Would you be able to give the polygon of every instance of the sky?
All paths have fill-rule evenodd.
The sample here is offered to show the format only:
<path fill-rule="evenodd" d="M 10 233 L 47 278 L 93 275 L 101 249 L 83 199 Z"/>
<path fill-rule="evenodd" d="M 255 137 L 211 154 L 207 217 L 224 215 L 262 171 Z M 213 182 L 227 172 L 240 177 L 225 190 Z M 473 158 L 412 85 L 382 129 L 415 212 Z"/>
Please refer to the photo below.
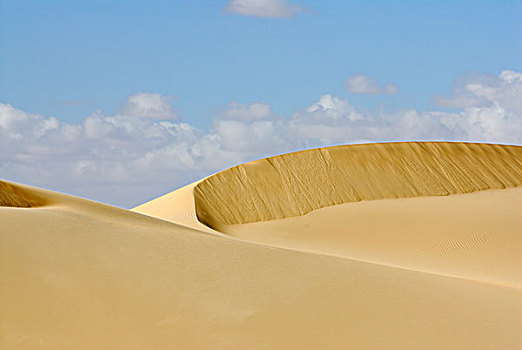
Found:
<path fill-rule="evenodd" d="M 0 178 L 42 187 L 129 208 L 225 168 L 261 157 L 314 147 L 363 142 L 415 140 L 446 140 L 522 144 L 522 0 L 428 1 L 353 1 L 230 0 L 198 1 L 150 0 L 81 0 L 0 0 Z"/>

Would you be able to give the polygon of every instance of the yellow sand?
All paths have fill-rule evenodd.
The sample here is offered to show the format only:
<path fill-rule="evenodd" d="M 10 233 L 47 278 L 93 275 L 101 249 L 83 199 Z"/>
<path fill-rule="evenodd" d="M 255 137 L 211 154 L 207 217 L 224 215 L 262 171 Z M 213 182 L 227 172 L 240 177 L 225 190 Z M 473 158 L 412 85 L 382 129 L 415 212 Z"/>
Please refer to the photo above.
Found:
<path fill-rule="evenodd" d="M 312 210 L 343 203 L 365 200 L 458 194 L 490 189 L 522 186 L 522 152 L 521 147 L 483 144 L 459 143 L 391 143 L 354 145 L 315 149 L 267 158 L 234 167 L 203 180 L 194 189 L 197 217 L 212 228 L 224 224 L 238 224 L 304 215 Z"/>
<path fill-rule="evenodd" d="M 222 231 L 241 239 L 283 247 L 355 259 L 422 271 L 458 277 L 508 287 L 522 289 L 522 187 L 511 189 L 483 191 L 446 197 L 421 197 L 401 199 L 368 201 L 348 203 L 316 210 L 304 216 L 221 227 Z"/>
<path fill-rule="evenodd" d="M 520 220 L 516 213 L 520 203 L 521 147 L 474 146 L 476 153 L 461 145 L 445 144 L 443 148 L 427 148 L 442 155 L 427 157 L 428 171 L 435 171 L 433 158 L 459 165 L 453 153 L 466 152 L 475 175 L 470 191 L 450 192 L 447 178 L 456 189 L 471 185 L 446 167 L 430 183 L 444 183 L 447 193 L 464 193 L 491 188 L 510 188 L 438 197 L 418 189 L 424 180 L 415 183 L 416 192 L 384 191 L 387 186 L 411 187 L 412 171 L 407 174 L 410 185 L 400 185 L 405 173 L 393 173 L 389 182 L 378 168 L 374 180 L 360 176 L 338 184 L 362 191 L 365 181 L 382 184 L 378 193 L 408 198 L 354 202 L 310 211 L 300 218 L 283 208 L 289 193 L 279 199 L 271 181 L 255 193 L 268 194 L 286 216 L 278 220 L 227 225 L 228 212 L 213 211 L 211 217 L 224 230 L 223 234 L 202 225 L 196 218 L 196 207 L 214 208 L 216 202 L 202 203 L 202 198 L 218 198 L 212 192 L 228 195 L 221 199 L 236 210 L 243 209 L 231 199 L 251 196 L 246 185 L 239 192 L 232 176 L 229 193 L 223 172 L 218 183 L 211 177 L 136 208 L 133 212 L 48 191 L 1 181 L 0 234 L 0 349 L 522 349 L 522 294 L 517 257 L 522 253 Z M 303 161 L 304 168 L 324 175 L 324 163 L 313 166 Z M 311 181 L 305 187 L 329 187 L 328 181 Z M 367 155 L 385 146 L 365 145 Z M 419 144 L 400 144 L 410 149 L 417 155 Z M 343 147 L 348 156 L 357 146 Z M 300 185 L 296 185 L 293 200 L 297 200 Z M 425 178 L 427 172 L 417 171 L 419 178 Z M 245 209 L 245 219 L 255 211 Z M 213 181 L 219 188 L 204 187 Z M 304 170 L 292 183 L 308 173 Z M 406 150 L 401 159 L 409 162 Z M 315 226 L 328 231 L 316 232 Z M 194 196 L 194 186 L 201 196 Z M 312 193 L 329 193 L 322 189 Z"/>

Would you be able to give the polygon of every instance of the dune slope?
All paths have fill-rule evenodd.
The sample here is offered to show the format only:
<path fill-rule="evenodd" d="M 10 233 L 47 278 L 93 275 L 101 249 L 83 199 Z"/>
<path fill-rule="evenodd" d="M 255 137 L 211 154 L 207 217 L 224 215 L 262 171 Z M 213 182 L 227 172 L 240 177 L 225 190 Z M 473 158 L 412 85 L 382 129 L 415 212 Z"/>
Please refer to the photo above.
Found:
<path fill-rule="evenodd" d="M 313 210 L 342 203 L 381 199 L 459 194 L 490 189 L 500 189 L 522 185 L 522 152 L 521 147 L 483 144 L 435 142 L 408 142 L 398 143 L 351 145 L 316 149 L 276 156 L 247 163 L 225 170 L 202 181 L 195 186 L 194 192 L 197 215 L 200 221 L 212 227 L 277 219 L 303 215 Z"/>
<path fill-rule="evenodd" d="M 308 251 L 294 244 L 282 245 L 223 234 L 208 228 L 202 230 L 196 216 L 195 183 L 135 209 L 147 215 L 5 181 L 4 198 L 10 198 L 10 204 L 0 206 L 0 348 L 7 349 L 353 349 L 520 349 L 522 345 L 522 291 L 517 285 L 502 285 L 479 279 L 444 275 L 429 270 L 415 269 L 349 256 L 354 252 L 344 251 L 336 257 L 321 251 Z M 40 199 L 39 205 L 14 205 L 22 202 L 19 193 Z M 516 183 L 516 178 L 509 182 L 506 176 L 502 183 L 506 188 Z M 363 207 L 357 210 L 373 215 L 371 209 Z M 366 203 L 382 203 L 389 200 L 375 200 Z M 507 152 L 510 158 L 519 148 Z M 506 169 L 505 160 L 496 159 Z M 484 173 L 494 173 L 495 169 L 485 169 Z"/>
<path fill-rule="evenodd" d="M 522 265 L 519 260 L 522 255 L 522 187 L 508 189 L 483 191 L 442 197 L 421 197 L 367 201 L 347 203 L 315 210 L 304 216 L 242 224 L 220 226 L 221 231 L 238 238 L 254 242 L 355 259 L 462 278 L 514 288 L 522 288 Z"/>

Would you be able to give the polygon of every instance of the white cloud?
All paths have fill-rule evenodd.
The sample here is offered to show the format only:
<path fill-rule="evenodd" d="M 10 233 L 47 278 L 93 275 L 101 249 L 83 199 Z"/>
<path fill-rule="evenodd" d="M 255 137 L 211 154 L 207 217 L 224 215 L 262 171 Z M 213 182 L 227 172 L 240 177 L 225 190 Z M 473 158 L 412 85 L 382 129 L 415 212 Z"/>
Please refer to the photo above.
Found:
<path fill-rule="evenodd" d="M 350 77 L 345 80 L 344 84 L 346 88 L 349 93 L 360 94 L 394 94 L 398 92 L 398 89 L 395 85 L 387 84 L 381 87 L 377 81 L 367 76 L 362 74 L 358 74 Z"/>
<path fill-rule="evenodd" d="M 154 195 L 192 180 L 196 174 L 203 176 L 237 159 L 220 150 L 220 141 L 216 135 L 206 133 L 186 123 L 165 120 L 161 121 L 122 114 L 107 116 L 97 111 L 76 125 L 60 122 L 55 118 L 26 113 L 7 104 L 0 104 L 0 177 L 67 192 L 121 205 L 134 205 L 149 198 L 147 194 Z"/>
<path fill-rule="evenodd" d="M 468 74 L 458 79 L 452 95 L 448 97 L 437 95 L 434 99 L 438 106 L 454 108 L 477 108 L 498 105 L 508 112 L 522 114 L 522 74 L 514 71 L 505 70 L 498 76 L 473 73 Z"/>
<path fill-rule="evenodd" d="M 307 108 L 306 111 L 310 116 L 320 120 L 329 118 L 334 120 L 347 119 L 351 121 L 354 121 L 362 119 L 362 115 L 357 112 L 354 107 L 350 104 L 348 100 L 344 100 L 329 94 L 327 94 L 320 97 L 319 101 Z"/>
<path fill-rule="evenodd" d="M 131 95 L 121 109 L 121 113 L 130 116 L 161 120 L 174 119 L 178 119 L 178 116 L 173 107 L 172 102 L 172 98 L 155 93 L 145 92 L 142 92 Z"/>
<path fill-rule="evenodd" d="M 215 119 L 211 130 L 205 131 L 185 122 L 170 120 L 157 120 L 126 112 L 108 116 L 97 110 L 78 124 L 63 123 L 56 118 L 27 113 L 8 104 L 0 104 L 0 177 L 129 207 L 140 203 L 224 168 L 253 159 L 305 148 L 359 142 L 409 140 L 451 140 L 522 144 L 522 108 L 519 97 L 522 86 L 522 74 L 506 70 L 496 77 L 476 75 L 462 91 L 471 98 L 483 98 L 480 103 L 467 105 L 455 112 L 433 111 L 422 112 L 412 109 L 403 109 L 392 112 L 372 112 L 358 109 L 346 99 L 328 94 L 321 96 L 307 108 L 285 117 L 273 115 L 268 104 L 256 102 L 246 106 L 234 101 Z M 450 99 L 463 94 L 457 91 Z"/>
<path fill-rule="evenodd" d="M 268 18 L 285 18 L 293 16 L 302 10 L 301 6 L 289 3 L 284 0 L 229 0 L 229 1 L 225 8 L 225 12 L 233 13 L 238 15 Z"/>

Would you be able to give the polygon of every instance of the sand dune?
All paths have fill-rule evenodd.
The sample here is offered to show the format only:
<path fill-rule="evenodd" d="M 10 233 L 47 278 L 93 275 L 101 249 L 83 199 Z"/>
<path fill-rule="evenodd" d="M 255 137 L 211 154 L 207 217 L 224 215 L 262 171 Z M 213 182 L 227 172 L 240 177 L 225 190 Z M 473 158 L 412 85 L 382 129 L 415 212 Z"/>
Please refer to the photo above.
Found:
<path fill-rule="evenodd" d="M 194 191 L 197 215 L 200 220 L 213 228 L 222 224 L 238 224 L 304 215 L 312 210 L 343 203 L 365 200 L 458 194 L 490 189 L 500 189 L 522 185 L 522 154 L 520 147 L 482 144 L 458 143 L 388 143 L 381 144 L 357 145 L 315 149 L 267 158 L 234 167 L 212 176 L 197 184 Z"/>
<path fill-rule="evenodd" d="M 522 147 L 509 146 L 438 143 L 403 143 L 338 147 L 309 151 L 257 161 L 226 170 L 129 211 L 45 190 L 8 182 L 0 182 L 0 348 L 11 349 L 522 349 L 522 294 L 519 257 L 522 252 L 522 226 L 520 216 L 522 169 Z"/>

